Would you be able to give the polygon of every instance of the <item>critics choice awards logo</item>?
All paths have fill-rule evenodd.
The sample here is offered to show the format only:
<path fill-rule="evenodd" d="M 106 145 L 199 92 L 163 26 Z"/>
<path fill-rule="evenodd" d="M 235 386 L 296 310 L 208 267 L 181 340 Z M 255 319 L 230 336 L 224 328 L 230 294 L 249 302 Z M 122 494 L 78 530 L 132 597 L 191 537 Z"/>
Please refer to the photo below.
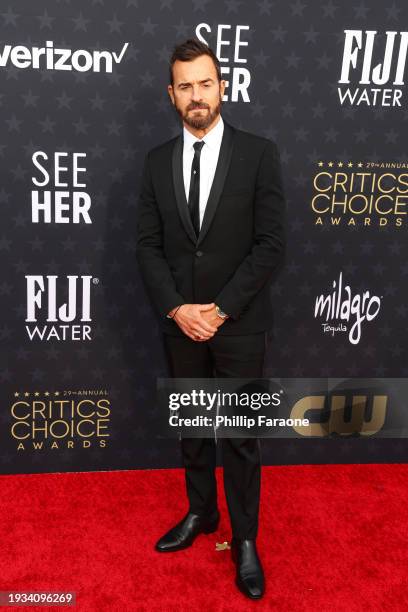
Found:
<path fill-rule="evenodd" d="M 10 433 L 18 451 L 34 450 L 39 451 L 47 449 L 72 449 L 76 447 L 87 448 L 95 447 L 102 448 L 107 447 L 110 433 L 111 401 L 107 390 L 101 389 L 85 390 L 43 391 L 16 391 L 10 405 L 11 425 Z"/>
<path fill-rule="evenodd" d="M 387 31 L 381 34 L 375 30 L 344 30 L 345 37 L 340 79 L 338 83 L 338 93 L 340 104 L 346 106 L 365 106 L 402 107 L 404 76 L 407 59 L 408 37 L 408 32 Z"/>
<path fill-rule="evenodd" d="M 314 215 L 315 225 L 329 225 L 333 227 L 344 226 L 381 227 L 392 226 L 398 228 L 404 226 L 406 220 L 408 195 L 408 162 L 390 162 L 318 161 L 313 177 L 311 203 L 311 209 Z"/>

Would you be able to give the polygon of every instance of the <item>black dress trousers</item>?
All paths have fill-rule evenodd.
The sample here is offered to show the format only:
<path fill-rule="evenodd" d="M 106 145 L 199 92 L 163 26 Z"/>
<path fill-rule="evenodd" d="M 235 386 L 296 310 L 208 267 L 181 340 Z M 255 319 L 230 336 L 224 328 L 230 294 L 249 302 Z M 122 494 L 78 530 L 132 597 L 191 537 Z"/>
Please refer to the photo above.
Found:
<path fill-rule="evenodd" d="M 267 333 L 262 332 L 253 334 L 233 336 L 215 334 L 210 340 L 203 342 L 196 342 L 185 336 L 163 335 L 165 351 L 167 356 L 171 376 L 177 378 L 209 378 L 214 376 L 222 378 L 262 378 L 263 372 Z M 233 537 L 243 539 L 255 539 L 257 534 L 261 475 L 261 465 L 260 442 L 258 438 L 220 438 L 224 471 L 224 486 L 230 517 Z M 201 516 L 211 516 L 217 508 L 217 494 L 215 474 L 216 460 L 216 444 L 214 438 L 182 438 L 181 443 L 183 462 L 185 469 L 186 486 L 190 511 Z"/>

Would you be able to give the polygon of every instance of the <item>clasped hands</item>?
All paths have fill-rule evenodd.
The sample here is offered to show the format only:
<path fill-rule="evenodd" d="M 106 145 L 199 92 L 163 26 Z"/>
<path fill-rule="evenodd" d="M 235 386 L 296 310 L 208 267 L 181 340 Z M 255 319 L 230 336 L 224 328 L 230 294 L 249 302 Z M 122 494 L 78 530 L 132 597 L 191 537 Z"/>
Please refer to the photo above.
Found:
<path fill-rule="evenodd" d="M 206 341 L 213 337 L 216 332 L 226 319 L 223 319 L 217 315 L 215 302 L 208 304 L 184 304 L 178 308 L 174 308 L 169 314 L 174 320 L 182 331 L 186 335 L 193 340 L 199 342 Z M 176 310 L 176 315 L 172 315 Z"/>

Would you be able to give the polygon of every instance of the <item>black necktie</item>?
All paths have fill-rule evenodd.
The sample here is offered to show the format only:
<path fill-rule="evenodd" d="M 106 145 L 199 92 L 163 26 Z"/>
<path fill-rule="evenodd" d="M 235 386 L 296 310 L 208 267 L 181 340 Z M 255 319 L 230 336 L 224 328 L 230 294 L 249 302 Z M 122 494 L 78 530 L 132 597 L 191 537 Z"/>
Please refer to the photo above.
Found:
<path fill-rule="evenodd" d="M 190 212 L 192 223 L 196 233 L 197 238 L 200 231 L 199 202 L 200 170 L 200 158 L 201 150 L 205 142 L 202 140 L 194 143 L 194 148 L 195 152 L 191 168 L 190 188 L 189 191 L 188 205 Z"/>

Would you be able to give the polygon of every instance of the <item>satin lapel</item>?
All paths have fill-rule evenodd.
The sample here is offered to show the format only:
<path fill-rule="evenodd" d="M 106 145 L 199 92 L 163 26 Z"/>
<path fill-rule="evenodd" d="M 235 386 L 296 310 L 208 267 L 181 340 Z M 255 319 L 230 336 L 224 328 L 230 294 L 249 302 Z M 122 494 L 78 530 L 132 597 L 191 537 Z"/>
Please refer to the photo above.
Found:
<path fill-rule="evenodd" d="M 183 137 L 181 133 L 180 135 L 176 140 L 173 149 L 172 162 L 173 182 L 179 214 L 185 230 L 188 235 L 195 245 L 197 242 L 197 238 L 192 223 L 185 193 L 183 174 Z"/>
<path fill-rule="evenodd" d="M 224 120 L 224 130 L 216 170 L 206 206 L 205 212 L 200 232 L 197 243 L 197 247 L 202 242 L 209 229 L 217 208 L 231 160 L 234 136 L 234 128 Z"/>

